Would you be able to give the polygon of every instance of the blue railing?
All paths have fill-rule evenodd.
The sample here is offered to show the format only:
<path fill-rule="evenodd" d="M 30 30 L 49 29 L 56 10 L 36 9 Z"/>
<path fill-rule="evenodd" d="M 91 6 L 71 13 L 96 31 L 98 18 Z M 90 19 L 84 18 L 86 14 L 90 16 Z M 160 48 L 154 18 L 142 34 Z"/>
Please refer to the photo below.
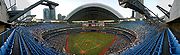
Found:
<path fill-rule="evenodd" d="M 170 50 L 170 54 L 180 54 L 180 43 L 179 45 L 178 41 L 174 35 L 169 28 L 168 30 L 167 28 L 168 39 Z"/>

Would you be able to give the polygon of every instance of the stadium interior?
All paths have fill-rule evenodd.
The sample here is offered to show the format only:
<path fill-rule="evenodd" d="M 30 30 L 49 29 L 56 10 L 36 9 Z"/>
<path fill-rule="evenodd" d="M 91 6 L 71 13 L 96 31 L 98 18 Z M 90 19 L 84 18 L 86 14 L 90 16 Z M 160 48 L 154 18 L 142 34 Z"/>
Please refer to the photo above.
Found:
<path fill-rule="evenodd" d="M 72 11 L 63 21 L 59 22 L 45 22 L 47 21 L 39 22 L 33 22 L 35 21 L 27 22 L 18 22 L 14 24 L 16 25 L 7 24 L 2 22 L 2 24 L 6 24 L 4 25 L 0 25 L 1 30 L 4 30 L 0 35 L 3 38 L 0 38 L 0 47 L 1 45 L 0 51 L 0 55 L 54 55 L 179 55 L 180 53 L 180 43 L 179 45 L 180 37 L 180 32 L 179 22 L 178 20 L 166 23 L 162 22 L 158 19 L 149 18 L 149 16 L 145 15 L 144 18 L 134 18 L 136 17 L 128 18 L 123 18 L 123 16 L 119 13 L 113 9 L 105 5 L 101 4 L 97 4 L 91 3 L 93 4 L 89 4 L 83 5 Z M 49 5 L 56 5 L 58 4 L 51 2 L 53 1 L 47 1 L 46 2 L 51 4 Z M 2 29 L 1 27 L 10 27 L 8 28 L 4 28 Z M 132 7 L 135 8 L 139 8 L 137 7 Z M 40 1 L 44 1 L 46 0 L 42 0 Z M 145 11 L 144 14 L 146 13 Z"/>

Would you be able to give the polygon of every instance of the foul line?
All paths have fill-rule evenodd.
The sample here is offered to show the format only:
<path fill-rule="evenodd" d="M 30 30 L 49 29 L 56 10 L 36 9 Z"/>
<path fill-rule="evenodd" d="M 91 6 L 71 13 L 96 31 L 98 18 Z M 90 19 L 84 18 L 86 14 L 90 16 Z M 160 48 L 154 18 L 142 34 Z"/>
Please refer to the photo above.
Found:
<path fill-rule="evenodd" d="M 105 48 L 104 48 L 102 52 L 97 55 L 103 55 L 108 51 L 109 47 L 111 47 L 116 40 L 117 40 L 117 36 L 115 34 L 114 38 L 110 44 L 107 44 L 109 45 Z"/>

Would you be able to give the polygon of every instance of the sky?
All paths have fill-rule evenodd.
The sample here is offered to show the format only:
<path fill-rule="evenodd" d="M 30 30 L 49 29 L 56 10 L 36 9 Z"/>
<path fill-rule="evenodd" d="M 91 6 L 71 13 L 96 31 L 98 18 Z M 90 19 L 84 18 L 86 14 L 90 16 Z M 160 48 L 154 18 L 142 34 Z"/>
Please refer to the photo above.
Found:
<path fill-rule="evenodd" d="M 89 3 L 100 3 L 108 6 L 112 8 L 117 11 L 126 18 L 127 17 L 131 17 L 132 11 L 131 9 L 127 8 L 122 8 L 120 5 L 119 7 L 118 0 L 49 0 L 60 4 L 59 5 L 59 6 L 56 7 L 56 15 L 60 13 L 61 14 L 66 16 L 67 15 L 72 11 L 78 7 Z M 146 6 L 156 14 L 160 15 L 158 16 L 163 16 L 164 14 L 156 8 L 156 5 L 160 5 L 161 6 L 167 10 L 171 9 L 166 5 L 171 4 L 172 4 L 173 0 L 145 0 L 144 2 L 145 6 Z M 31 9 L 31 14 L 33 15 L 37 15 L 36 18 L 41 19 L 43 18 L 43 8 L 48 8 L 48 7 L 41 5 L 39 5 L 39 6 L 35 8 L 32 10 Z M 29 5 L 32 4 L 33 4 L 38 1 L 40 0 L 28 0 Z"/>
<path fill-rule="evenodd" d="M 145 0 L 144 2 L 146 3 L 144 3 L 146 7 L 147 7 L 151 10 L 157 15 L 160 17 L 164 15 L 156 6 L 158 5 L 165 9 L 165 10 L 169 11 L 170 9 L 171 8 L 167 6 L 170 4 L 171 6 L 174 0 Z"/>

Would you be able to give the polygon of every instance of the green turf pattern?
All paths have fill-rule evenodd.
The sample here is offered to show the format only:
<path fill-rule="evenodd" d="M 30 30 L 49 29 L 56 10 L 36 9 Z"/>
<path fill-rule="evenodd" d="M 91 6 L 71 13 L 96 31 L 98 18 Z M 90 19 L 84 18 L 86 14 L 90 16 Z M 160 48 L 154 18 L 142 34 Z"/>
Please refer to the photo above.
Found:
<path fill-rule="evenodd" d="M 100 54 L 103 50 L 104 49 L 108 47 L 108 44 L 112 43 L 113 39 L 114 39 L 114 35 L 113 34 L 109 34 L 97 32 L 82 32 L 78 34 L 72 34 L 74 35 L 70 34 L 69 36 L 68 43 L 69 52 L 72 54 L 83 55 L 96 55 Z"/>

